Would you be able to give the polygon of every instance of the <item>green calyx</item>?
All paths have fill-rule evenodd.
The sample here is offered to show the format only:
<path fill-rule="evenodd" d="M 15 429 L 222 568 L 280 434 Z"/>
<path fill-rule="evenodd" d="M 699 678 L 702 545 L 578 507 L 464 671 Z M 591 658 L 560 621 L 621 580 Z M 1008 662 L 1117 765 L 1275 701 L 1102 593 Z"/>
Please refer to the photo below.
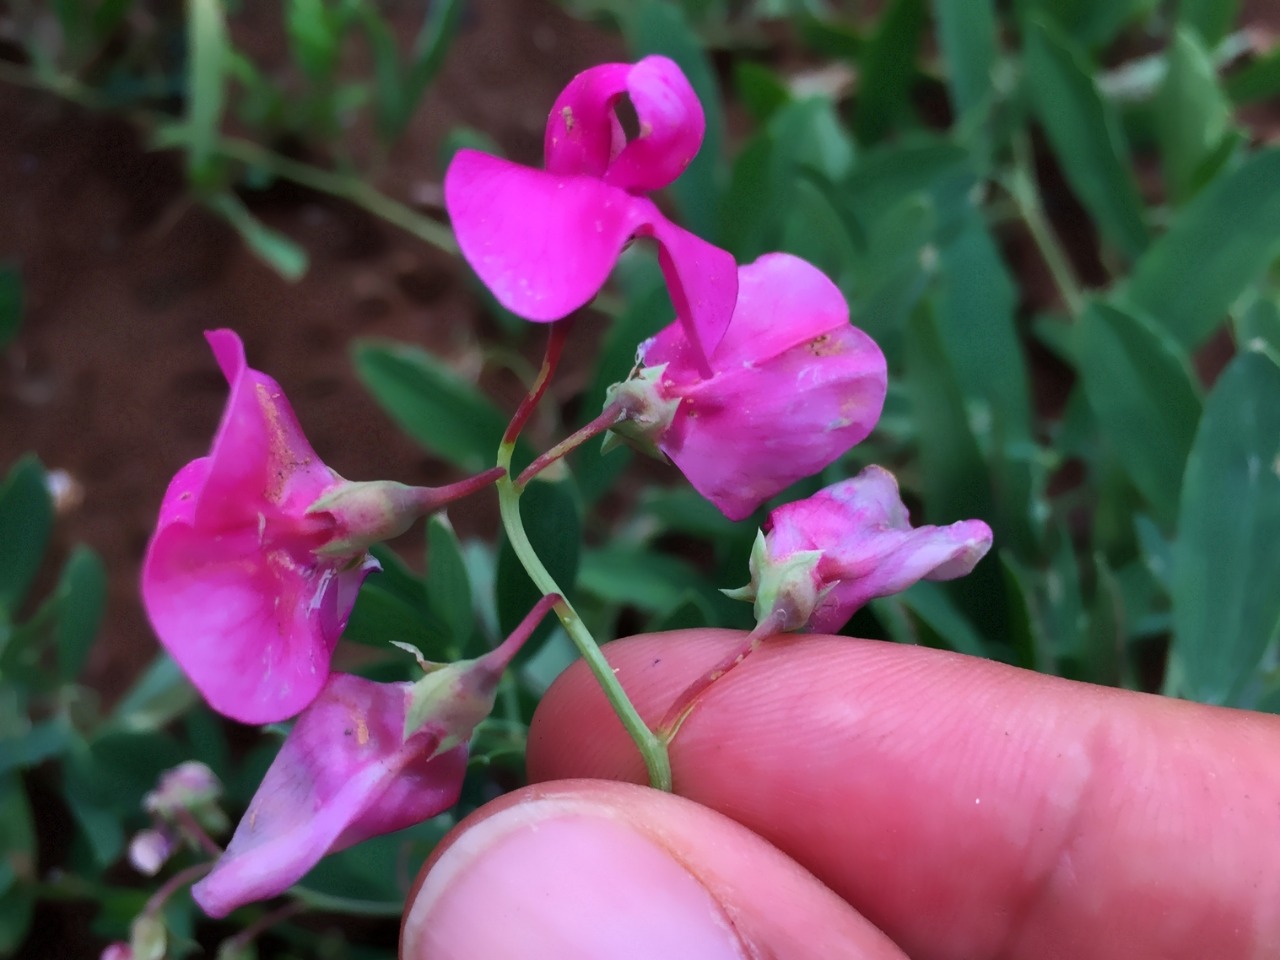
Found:
<path fill-rule="evenodd" d="M 819 550 L 797 551 L 779 559 L 769 557 L 767 538 L 763 531 L 758 531 L 750 559 L 751 581 L 744 587 L 721 591 L 732 599 L 753 602 L 757 624 L 778 615 L 781 629 L 787 632 L 802 629 L 808 622 L 825 591 L 819 585 L 816 568 L 823 555 Z"/>
<path fill-rule="evenodd" d="M 602 452 L 607 453 L 622 441 L 653 458 L 666 460 L 658 447 L 659 440 L 670 426 L 681 402 L 679 398 L 667 398 L 661 390 L 661 379 L 667 364 L 651 367 L 637 367 L 629 378 L 608 388 L 605 405 L 619 404 L 624 411 L 624 416 L 605 436 Z"/>

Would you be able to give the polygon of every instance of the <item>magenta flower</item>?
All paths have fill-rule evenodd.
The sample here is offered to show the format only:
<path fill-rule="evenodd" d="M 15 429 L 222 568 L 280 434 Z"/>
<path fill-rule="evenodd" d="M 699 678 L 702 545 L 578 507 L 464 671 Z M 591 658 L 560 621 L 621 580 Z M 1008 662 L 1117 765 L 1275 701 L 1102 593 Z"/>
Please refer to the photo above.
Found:
<path fill-rule="evenodd" d="M 733 312 L 737 280 L 733 256 L 671 223 L 645 194 L 675 181 L 697 153 L 706 126 L 703 111 L 688 81 L 672 61 L 653 55 L 633 64 L 604 64 L 578 74 L 562 92 L 549 115 L 545 138 L 545 170 L 530 169 L 468 148 L 457 152 L 444 179 L 445 202 L 463 255 L 501 304 L 515 313 L 534 321 L 556 321 L 588 302 L 600 290 L 629 238 L 653 237 L 659 245 L 659 259 L 674 304 L 699 357 L 709 355 L 724 334 Z M 629 143 L 614 106 L 626 94 L 639 120 L 639 132 Z"/>
<path fill-rule="evenodd" d="M 240 905 L 277 895 L 295 883 L 324 856 L 374 836 L 406 828 L 446 810 L 457 801 L 467 760 L 466 743 L 436 754 L 446 732 L 441 725 L 429 725 L 407 739 L 402 736 L 411 683 L 382 684 L 345 674 L 333 674 L 312 704 L 301 714 L 252 800 L 227 849 L 210 874 L 192 888 L 193 897 L 211 917 L 223 917 Z"/>
<path fill-rule="evenodd" d="M 620 403 L 628 418 L 613 429 L 627 437 L 652 446 L 675 463 L 697 490 L 731 519 L 740 520 L 792 483 L 824 468 L 869 434 L 879 417 L 887 389 L 885 358 L 872 339 L 850 324 L 848 306 L 837 287 L 811 264 L 788 254 L 769 254 L 739 269 L 738 299 L 732 325 L 710 357 L 711 376 L 702 374 L 683 325 L 674 323 L 640 346 L 638 373 L 610 391 L 610 403 Z"/>
<path fill-rule="evenodd" d="M 553 593 L 540 600 L 505 642 L 479 658 L 437 667 L 416 683 L 377 683 L 345 674 L 333 674 L 316 700 L 301 714 L 254 796 L 227 849 L 210 874 L 191 889 L 195 899 L 210 916 L 221 917 L 243 904 L 277 895 L 301 879 L 322 857 L 374 836 L 403 829 L 443 812 L 456 802 L 464 775 L 471 732 L 491 711 L 501 674 L 537 625 L 561 598 Z"/>
<path fill-rule="evenodd" d="M 893 475 L 879 466 L 868 466 L 855 477 L 828 487 L 811 497 L 775 508 L 770 514 L 751 556 L 752 584 L 732 595 L 754 601 L 758 621 L 772 615 L 780 616 L 779 630 L 805 629 L 817 632 L 837 632 L 868 600 L 901 592 L 920 580 L 950 580 L 968 574 L 991 547 L 991 529 L 981 520 L 960 521 L 945 527 L 932 526 L 912 527 Z"/>
<path fill-rule="evenodd" d="M 344 483 L 313 451 L 277 381 L 247 366 L 242 342 L 234 332 L 222 329 L 205 335 L 232 389 L 211 452 L 183 467 L 169 485 L 144 563 L 142 581 L 144 605 L 160 640 L 215 711 L 246 723 L 269 723 L 293 716 L 313 700 L 328 677 L 330 655 L 345 626 L 363 578 L 377 564 L 361 550 L 333 557 L 319 553 L 343 531 L 332 513 L 307 511 L 320 496 Z"/>

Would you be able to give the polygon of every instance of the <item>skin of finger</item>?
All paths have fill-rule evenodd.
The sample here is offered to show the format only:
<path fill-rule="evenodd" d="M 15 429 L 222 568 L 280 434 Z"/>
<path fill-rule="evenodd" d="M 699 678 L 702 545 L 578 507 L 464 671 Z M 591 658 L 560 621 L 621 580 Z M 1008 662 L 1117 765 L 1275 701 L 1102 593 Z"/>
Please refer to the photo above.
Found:
<path fill-rule="evenodd" d="M 904 960 L 904 955 L 886 937 L 798 864 L 732 820 L 681 798 L 629 784 L 597 780 L 571 780 L 532 786 L 506 795 L 469 816 L 445 838 L 424 867 L 410 895 L 402 929 L 400 958 L 407 960 L 476 955 L 470 942 L 457 942 L 456 924 L 448 923 L 450 942 L 441 944 L 438 926 L 433 930 L 432 915 L 441 899 L 460 889 L 469 892 L 458 880 L 511 835 L 541 828 L 551 821 L 578 823 L 602 820 L 622 826 L 660 848 L 707 891 L 740 941 L 743 956 L 776 960 Z M 522 958 L 551 957 L 526 931 L 511 930 L 512 940 L 520 944 Z M 498 919 L 506 906 L 480 890 L 474 909 L 477 916 Z M 609 921 L 606 917 L 579 916 L 571 919 L 584 925 Z M 617 886 L 615 877 L 589 878 L 607 890 Z M 473 905 L 453 904 L 449 908 L 471 911 Z"/>
<path fill-rule="evenodd" d="M 774 638 L 709 690 L 681 728 L 670 750 L 676 792 L 723 813 L 761 835 L 807 867 L 918 960 L 965 958 L 1275 957 L 1280 934 L 1280 718 L 1079 684 L 941 651 L 838 637 Z M 587 672 L 577 664 L 556 681 L 533 718 L 528 755 L 531 780 L 588 776 L 643 782 L 645 769 Z M 605 648 L 610 661 L 646 721 L 656 722 L 680 690 L 742 641 L 738 632 L 702 630 L 634 637 Z"/>

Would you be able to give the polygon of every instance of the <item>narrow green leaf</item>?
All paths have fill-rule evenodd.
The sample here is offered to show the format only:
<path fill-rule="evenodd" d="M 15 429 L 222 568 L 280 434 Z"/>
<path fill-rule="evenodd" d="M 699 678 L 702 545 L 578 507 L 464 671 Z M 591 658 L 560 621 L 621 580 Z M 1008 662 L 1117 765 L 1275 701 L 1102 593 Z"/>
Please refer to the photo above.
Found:
<path fill-rule="evenodd" d="M 746 59 L 734 61 L 734 87 L 739 97 L 757 122 L 761 124 L 767 123 L 774 114 L 792 98 L 786 85 L 775 72 L 762 64 Z"/>
<path fill-rule="evenodd" d="M 105 614 L 107 594 L 107 576 L 104 564 L 95 552 L 81 544 L 74 549 L 63 571 L 58 590 L 60 597 L 59 614 L 54 633 L 56 644 L 59 676 L 68 683 L 79 677 Z"/>
<path fill-rule="evenodd" d="M 53 522 L 53 505 L 45 485 L 45 472 L 33 455 L 22 458 L 10 471 L 0 491 L 0 621 L 14 621 L 47 549 Z"/>
<path fill-rule="evenodd" d="M 74 733 L 65 715 L 32 724 L 18 737 L 12 737 L 6 732 L 5 750 L 0 755 L 0 779 L 12 771 L 33 767 L 61 754 L 68 747 Z"/>
<path fill-rule="evenodd" d="M 428 608 L 447 628 L 459 649 L 465 646 L 475 627 L 471 583 L 459 541 L 445 514 L 435 514 L 429 520 L 427 526 L 427 568 L 426 591 Z"/>
<path fill-rule="evenodd" d="M 116 707 L 111 716 L 108 729 L 145 733 L 160 730 L 200 701 L 199 696 L 173 659 L 161 652 Z"/>
<path fill-rule="evenodd" d="M 893 367 L 901 355 L 904 332 L 911 314 L 916 308 L 936 266 L 936 250 L 932 244 L 936 226 L 935 208 L 927 196 L 917 194 L 906 198 L 867 228 L 869 254 L 854 266 L 852 287 L 849 298 L 854 322 L 877 341 Z"/>
<path fill-rule="evenodd" d="M 1015 663 L 1025 668 L 1051 674 L 1056 672 L 1056 663 L 1035 607 L 1035 590 L 1030 572 L 1018 561 L 1011 551 L 1001 549 L 999 556 L 1007 606 L 1006 614 L 1007 636 L 1015 654 Z"/>
<path fill-rule="evenodd" d="M 1280 367 L 1273 356 L 1250 348 L 1236 357 L 1221 375 L 1208 398 L 1187 465 L 1180 506 L 1177 541 L 1174 548 L 1173 595 L 1174 640 L 1172 652 L 1185 693 L 1192 698 L 1214 704 L 1240 705 L 1240 695 L 1253 678 L 1265 651 L 1280 629 L 1280 507 Z"/>
<path fill-rule="evenodd" d="M 1095 50 L 1104 47 L 1112 41 L 1126 25 L 1151 12 L 1160 0 L 1018 0 L 1023 9 L 1053 22 L 1076 43 L 1089 50 Z"/>
<path fill-rule="evenodd" d="M 408 108 L 401 117 L 397 136 L 411 118 L 414 110 L 442 67 L 466 8 L 465 0 L 435 0 L 430 7 L 422 28 L 415 42 L 413 55 L 406 73 L 406 101 Z"/>
<path fill-rule="evenodd" d="M 309 259 L 305 250 L 286 236 L 268 227 L 255 217 L 235 194 L 224 191 L 209 197 L 205 201 L 208 207 L 221 216 L 234 227 L 251 250 L 285 279 L 291 282 L 297 281 L 307 272 Z"/>
<path fill-rule="evenodd" d="M 1149 243 L 1142 202 L 1132 171 L 1121 125 L 1109 103 L 1100 95 L 1086 56 L 1046 20 L 1033 17 L 1026 31 L 1024 57 L 1028 85 L 1036 114 L 1062 164 L 1064 174 L 1108 241 L 1127 257 L 1136 258 Z"/>
<path fill-rule="evenodd" d="M 1222 41 L 1232 29 L 1240 10 L 1240 0 L 1177 0 L 1177 19 L 1180 30 L 1187 29 L 1196 32 L 1204 46 L 1213 47 Z"/>
<path fill-rule="evenodd" d="M 1177 514 L 1181 480 L 1200 416 L 1201 402 L 1189 360 L 1177 343 L 1145 319 L 1102 303 L 1093 303 L 1082 316 L 1077 329 L 1077 368 L 1101 431 L 1133 483 L 1150 504 L 1156 517 L 1170 528 Z"/>
<path fill-rule="evenodd" d="M 1095 579 L 1095 594 L 1088 613 L 1088 625 L 1085 632 L 1085 676 L 1091 682 L 1114 686 L 1126 685 L 1130 678 L 1127 659 L 1124 602 L 1117 579 L 1101 553 L 1094 555 Z"/>
<path fill-rule="evenodd" d="M 4 349 L 16 338 L 22 319 L 23 307 L 22 288 L 20 271 L 15 264 L 0 263 L 0 350 Z"/>
<path fill-rule="evenodd" d="M 324 0 L 287 0 L 285 12 L 285 26 L 294 59 L 313 83 L 324 83 L 330 79 L 335 68 L 342 38 L 337 29 L 337 18 L 332 16 Z"/>
<path fill-rule="evenodd" d="M 1219 86 L 1214 65 L 1208 52 L 1194 33 L 1184 28 L 1178 28 L 1168 55 L 1168 71 L 1154 105 L 1156 129 L 1161 148 L 1166 186 L 1173 199 L 1179 203 L 1189 198 L 1197 186 L 1197 172 L 1217 148 L 1228 131 L 1231 120 L 1231 107 Z"/>
<path fill-rule="evenodd" d="M 492 464 L 507 421 L 475 386 L 461 378 L 438 359 L 415 347 L 397 343 L 365 340 L 355 342 L 353 353 L 357 376 L 393 420 L 411 437 L 426 449 L 462 470 L 475 474 Z"/>
<path fill-rule="evenodd" d="M 571 479 L 552 479 L 543 473 L 528 484 L 521 499 L 521 514 L 529 542 L 550 575 L 562 591 L 573 591 L 578 576 L 582 549 L 582 521 L 580 503 Z M 543 595 L 529 578 L 509 542 L 504 539 L 499 550 L 495 581 L 499 629 L 504 636 L 514 629 Z M 522 659 L 534 653 L 539 642 L 552 629 L 554 618 L 546 618 L 533 634 L 521 655 Z"/>
<path fill-rule="evenodd" d="M 1237 105 L 1266 101 L 1270 100 L 1280 95 L 1280 46 L 1276 46 L 1228 76 L 1225 83 L 1226 91 L 1233 102 Z"/>
<path fill-rule="evenodd" d="M 1123 301 L 1158 322 L 1186 349 L 1195 349 L 1220 326 L 1233 302 L 1272 264 L 1280 247 L 1280 149 L 1272 148 L 1257 153 L 1204 188 L 1179 214 L 1166 234 L 1157 240 L 1136 264 L 1131 278 L 1119 296 Z"/>
<path fill-rule="evenodd" d="M 35 896 L 31 888 L 37 878 L 37 848 L 33 817 L 21 780 L 16 776 L 2 776 L 0 780 L 0 860 L 8 869 L 7 883 L 0 884 L 0 956 L 15 956 L 25 939 L 30 925 Z"/>
<path fill-rule="evenodd" d="M 942 584 L 921 580 L 901 595 L 902 602 L 945 643 L 947 649 L 977 657 L 988 657 L 991 651 L 964 614 L 954 605 Z"/>
<path fill-rule="evenodd" d="M 1026 369 L 1015 324 L 1017 291 L 983 217 L 976 212 L 968 219 L 963 230 L 939 250 L 938 328 L 961 390 L 968 402 L 981 404 L 981 421 L 992 424 L 1006 443 L 1021 443 L 1029 440 L 1031 427 L 1031 405 Z"/>
<path fill-rule="evenodd" d="M 187 22 L 189 63 L 187 91 L 188 97 L 186 118 L 189 174 L 197 184 L 207 184 L 211 179 L 225 95 L 224 79 L 225 61 L 229 44 L 224 12 L 221 0 L 189 0 L 189 17 Z"/>
<path fill-rule="evenodd" d="M 1280 301 L 1260 296 L 1241 313 L 1236 328 L 1236 342 L 1243 343 L 1260 340 L 1267 344 L 1273 352 L 1280 353 Z"/>
<path fill-rule="evenodd" d="M 946 66 L 946 75 L 955 114 L 962 117 L 991 104 L 993 75 L 998 56 L 997 41 L 998 26 L 994 0 L 966 0 L 962 3 L 951 0 L 933 0 L 933 8 L 938 27 L 938 39 Z"/>
<path fill-rule="evenodd" d="M 444 623 L 398 596 L 394 590 L 380 582 L 378 573 L 374 573 L 363 583 L 342 638 L 363 645 L 386 647 L 392 641 L 407 643 L 418 648 L 428 660 L 447 661 L 451 635 Z"/>
<path fill-rule="evenodd" d="M 674 608 L 681 603 L 691 584 L 698 582 L 699 574 L 693 567 L 675 557 L 650 552 L 641 547 L 630 545 L 612 545 L 587 551 L 584 555 L 579 580 L 579 589 L 608 602 L 633 607 L 657 614 Z"/>
<path fill-rule="evenodd" d="M 679 603 L 669 610 L 656 616 L 646 625 L 645 632 L 650 633 L 675 630 L 694 629 L 717 625 L 714 611 L 706 599 L 693 591 L 687 591 Z"/>
<path fill-rule="evenodd" d="M 635 0 L 624 8 L 623 28 L 632 54 L 637 58 L 653 54 L 665 55 L 677 63 L 688 79 L 702 105 L 705 114 L 706 128 L 700 150 L 683 174 L 670 188 L 688 229 L 702 236 L 712 236 L 716 226 L 720 189 L 722 154 L 725 131 L 721 106 L 722 100 L 714 69 L 704 45 L 689 23 L 680 6 L 667 0 Z"/>
<path fill-rule="evenodd" d="M 878 31 L 864 46 L 861 52 L 861 75 L 858 97 L 854 107 L 853 126 L 859 142 L 867 144 L 881 140 L 892 130 L 910 120 L 913 114 L 910 96 L 912 86 L 916 78 L 919 47 L 927 21 L 924 0 L 893 0 L 881 15 Z"/>

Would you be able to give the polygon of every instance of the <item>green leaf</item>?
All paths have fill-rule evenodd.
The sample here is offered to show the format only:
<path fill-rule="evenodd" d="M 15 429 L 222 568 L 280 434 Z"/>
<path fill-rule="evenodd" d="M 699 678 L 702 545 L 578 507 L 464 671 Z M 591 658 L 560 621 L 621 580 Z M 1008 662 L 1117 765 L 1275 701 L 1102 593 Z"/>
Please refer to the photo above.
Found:
<path fill-rule="evenodd" d="M 687 591 L 678 604 L 668 611 L 655 616 L 645 627 L 645 632 L 650 633 L 675 630 L 694 629 L 717 625 L 715 614 L 710 604 L 704 597 L 693 591 Z"/>
<path fill-rule="evenodd" d="M 1006 614 L 1007 636 L 1015 654 L 1015 664 L 1043 673 L 1055 673 L 1056 664 L 1035 608 L 1035 591 L 1031 575 L 1010 551 L 1001 549 L 999 556 L 1007 607 Z"/>
<path fill-rule="evenodd" d="M 492 464 L 506 425 L 506 419 L 475 386 L 461 378 L 435 357 L 415 347 L 398 343 L 364 340 L 354 344 L 353 357 L 358 377 L 392 419 L 410 436 L 427 450 L 468 473 L 476 473 Z"/>
<path fill-rule="evenodd" d="M 12 738 L 7 730 L 5 751 L 0 754 L 0 778 L 12 772 L 36 766 L 49 759 L 58 756 L 67 748 L 74 734 L 66 717 L 60 716 L 53 719 L 32 724 L 20 735 Z"/>
<path fill-rule="evenodd" d="M 1095 594 L 1089 610 L 1087 627 L 1085 633 L 1085 675 L 1090 682 L 1115 686 L 1124 685 L 1128 679 L 1129 670 L 1127 661 L 1124 600 L 1117 579 L 1101 553 L 1094 555 L 1095 579 Z"/>
<path fill-rule="evenodd" d="M 58 671 L 62 680 L 69 682 L 79 677 L 101 624 L 105 612 L 107 596 L 107 574 L 102 561 L 94 551 L 82 545 L 78 545 L 66 563 L 58 589 L 60 599 L 59 614 L 54 633 L 57 651 Z"/>
<path fill-rule="evenodd" d="M 189 175 L 196 184 L 208 185 L 212 180 L 225 92 L 224 79 L 226 57 L 230 44 L 221 0 L 189 0 L 190 10 L 187 26 L 188 55 L 187 114 L 186 119 Z"/>
<path fill-rule="evenodd" d="M 1186 201 L 1195 191 L 1198 171 L 1219 145 L 1229 129 L 1231 121 L 1231 107 L 1219 86 L 1214 66 L 1209 53 L 1193 33 L 1183 28 L 1178 28 L 1168 55 L 1168 72 L 1154 104 L 1156 131 L 1160 143 L 1167 190 L 1176 202 Z"/>
<path fill-rule="evenodd" d="M 936 226 L 935 208 L 927 196 L 917 194 L 906 198 L 867 228 L 869 254 L 854 266 L 852 288 L 849 296 L 853 321 L 876 340 L 894 367 L 901 354 L 904 332 L 911 314 L 916 308 L 936 266 L 936 250 L 932 244 Z"/>
<path fill-rule="evenodd" d="M 1185 29 L 1196 32 L 1205 47 L 1214 47 L 1224 39 L 1232 28 L 1238 16 L 1240 8 L 1240 0 L 1178 0 L 1177 9 L 1177 19 L 1180 33 Z"/>
<path fill-rule="evenodd" d="M 29 929 L 35 896 L 31 887 L 37 878 L 37 845 L 32 814 L 21 780 L 15 776 L 0 777 L 0 862 L 5 868 L 5 881 L 0 883 L 0 956 L 8 957 L 15 954 L 21 946 Z"/>
<path fill-rule="evenodd" d="M 1020 0 L 1020 5 L 1025 9 L 1054 22 L 1064 34 L 1068 35 L 1077 43 L 1088 49 L 1100 48 L 1111 42 L 1126 25 L 1155 8 L 1159 0 Z"/>
<path fill-rule="evenodd" d="M 1233 73 L 1226 80 L 1225 85 L 1228 95 L 1236 105 L 1267 101 L 1280 95 L 1280 46 L 1276 46 Z"/>
<path fill-rule="evenodd" d="M 418 648 L 427 660 L 440 661 L 448 659 L 450 636 L 447 626 L 437 618 L 408 602 L 381 581 L 378 573 L 372 573 L 366 580 L 360 590 L 342 639 L 365 645 L 386 647 L 391 641 L 406 643 Z"/>
<path fill-rule="evenodd" d="M 529 543 L 561 591 L 573 591 L 578 576 L 582 549 L 582 520 L 579 499 L 570 478 L 554 479 L 544 473 L 532 480 L 525 489 L 520 502 L 522 519 Z M 509 541 L 504 538 L 498 556 L 495 583 L 500 633 L 506 635 L 513 631 L 543 595 L 526 573 Z M 539 641 L 549 633 L 554 623 L 553 618 L 546 618 L 534 632 L 519 659 L 527 658 L 535 652 Z"/>
<path fill-rule="evenodd" d="M 1267 344 L 1274 352 L 1280 352 L 1280 302 L 1264 297 L 1259 297 L 1242 312 L 1237 323 L 1235 339 L 1237 343 L 1247 343 L 1257 339 Z"/>
<path fill-rule="evenodd" d="M 998 25 L 994 0 L 933 0 L 933 8 L 938 27 L 938 41 L 947 67 L 946 74 L 954 111 L 958 118 L 990 106 L 993 94 L 993 76 L 998 57 L 997 40 Z"/>
<path fill-rule="evenodd" d="M 720 169 L 724 135 L 724 121 L 721 110 L 722 99 L 713 66 L 701 40 L 693 30 L 679 5 L 664 0 L 635 0 L 624 8 L 623 28 L 632 54 L 638 59 L 646 55 L 661 54 L 673 60 L 686 75 L 704 109 L 706 128 L 700 150 L 688 167 L 670 188 L 688 229 L 701 236 L 712 236 L 715 230 L 720 192 Z"/>
<path fill-rule="evenodd" d="M 1248 349 L 1235 358 L 1219 378 L 1208 398 L 1187 466 L 1180 507 L 1173 576 L 1174 658 L 1185 694 L 1208 703 L 1247 706 L 1240 697 L 1253 678 L 1265 650 L 1280 631 L 1280 509 L 1280 368 L 1272 355 Z"/>
<path fill-rule="evenodd" d="M 900 595 L 904 605 L 941 638 L 948 649 L 973 656 L 986 657 L 990 655 L 988 646 L 961 611 L 956 607 L 948 595 L 944 586 L 934 582 L 920 581 Z"/>
<path fill-rule="evenodd" d="M 861 74 L 858 97 L 854 107 L 853 127 L 859 141 L 868 144 L 883 139 L 892 129 L 909 124 L 913 114 L 910 98 L 911 88 L 917 76 L 917 57 L 927 18 L 923 0 L 892 0 L 881 16 L 878 31 L 864 46 L 861 53 Z"/>
<path fill-rule="evenodd" d="M 1275 258 L 1280 241 L 1280 149 L 1272 148 L 1257 153 L 1204 188 L 1177 216 L 1167 233 L 1157 240 L 1137 263 L 1130 281 L 1120 294 L 1122 300 L 1157 321 L 1187 349 L 1196 348 L 1220 326 L 1232 304 Z"/>
<path fill-rule="evenodd" d="M 733 70 L 734 86 L 740 99 L 758 123 L 767 123 L 772 116 L 792 98 L 784 81 L 772 70 L 760 63 L 744 59 L 735 61 Z"/>
<path fill-rule="evenodd" d="M 294 59 L 313 83 L 324 83 L 330 79 L 335 68 L 342 38 L 338 30 L 338 18 L 331 16 L 325 0 L 287 0 L 285 12 L 285 25 Z"/>
<path fill-rule="evenodd" d="M 1124 254 L 1135 259 L 1148 244 L 1142 201 L 1132 172 L 1122 128 L 1111 107 L 1098 91 L 1087 57 L 1047 21 L 1033 17 L 1026 31 L 1024 58 L 1028 86 L 1036 114 L 1062 164 L 1064 174 L 1108 241 Z"/>
<path fill-rule="evenodd" d="M 235 194 L 224 191 L 208 197 L 205 201 L 207 206 L 233 226 L 253 253 L 274 269 L 285 279 L 291 282 L 297 281 L 307 273 L 309 259 L 305 250 L 285 235 L 267 226 L 255 217 Z"/>
<path fill-rule="evenodd" d="M 436 0 L 430 6 L 428 15 L 415 42 L 413 55 L 406 72 L 404 98 L 405 105 L 394 133 L 399 136 L 413 115 L 414 111 L 442 67 L 466 8 L 464 0 Z"/>
<path fill-rule="evenodd" d="M 199 696 L 173 659 L 161 652 L 116 707 L 111 716 L 110 728 L 131 732 L 145 733 L 160 730 L 200 701 Z"/>
<path fill-rule="evenodd" d="M 21 323 L 23 311 L 22 284 L 20 272 L 16 266 L 11 264 L 0 264 L 0 351 L 10 345 L 16 337 Z"/>
<path fill-rule="evenodd" d="M 14 620 L 47 549 L 53 522 L 53 506 L 45 484 L 45 472 L 33 455 L 20 460 L 10 471 L 0 491 L 0 612 L 0 622 Z"/>
<path fill-rule="evenodd" d="M 579 580 L 579 589 L 606 601 L 659 614 L 673 609 L 681 603 L 691 586 L 700 579 L 696 569 L 675 557 L 651 552 L 639 546 L 616 544 L 588 551 L 584 554 Z"/>
<path fill-rule="evenodd" d="M 1201 402 L 1189 360 L 1177 343 L 1145 319 L 1102 303 L 1093 303 L 1085 310 L 1077 329 L 1077 369 L 1101 431 L 1133 483 L 1150 504 L 1156 517 L 1170 528 L 1177 514 L 1181 480 L 1200 416 Z"/>
<path fill-rule="evenodd" d="M 459 649 L 465 646 L 475 628 L 475 618 L 472 599 L 472 588 L 461 546 L 446 516 L 437 513 L 429 519 L 427 526 L 427 566 L 426 592 L 428 609 L 445 625 Z"/>

